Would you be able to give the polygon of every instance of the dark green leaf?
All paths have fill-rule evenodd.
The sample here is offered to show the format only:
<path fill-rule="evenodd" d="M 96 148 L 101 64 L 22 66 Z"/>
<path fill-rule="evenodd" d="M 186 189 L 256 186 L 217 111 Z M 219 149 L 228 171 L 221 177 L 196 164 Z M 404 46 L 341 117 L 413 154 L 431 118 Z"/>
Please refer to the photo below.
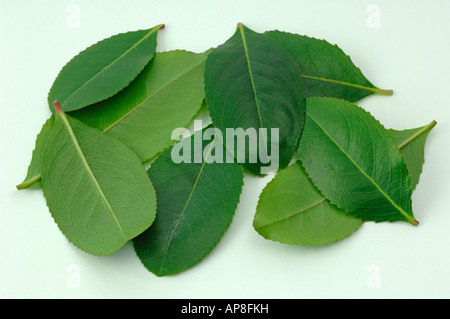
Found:
<path fill-rule="evenodd" d="M 198 131 L 192 136 L 183 140 L 160 155 L 150 167 L 149 174 L 154 184 L 158 200 L 157 216 L 152 226 L 142 234 L 133 240 L 137 254 L 146 268 L 158 276 L 172 275 L 188 269 L 202 260 L 217 244 L 231 223 L 238 203 L 243 183 L 243 173 L 241 164 L 226 161 L 226 151 L 218 138 L 205 137 L 202 142 L 202 133 L 206 133 L 213 128 L 209 128 L 202 131 Z M 183 154 L 184 162 L 180 159 L 179 154 Z"/>
<path fill-rule="evenodd" d="M 279 43 L 293 55 L 300 67 L 305 98 L 314 97 L 334 97 L 354 102 L 370 94 L 375 94 L 392 95 L 392 90 L 386 90 L 378 88 L 371 83 L 354 64 L 351 60 L 337 45 L 333 45 L 326 41 L 291 33 L 278 31 L 271 31 L 264 33 L 268 36 Z"/>
<path fill-rule="evenodd" d="M 296 149 L 303 128 L 305 107 L 299 70 L 291 55 L 276 42 L 265 35 L 259 34 L 239 24 L 234 35 L 210 54 L 206 62 L 205 81 L 206 100 L 214 126 L 223 132 L 226 144 L 240 162 L 244 163 L 245 167 L 254 174 L 261 175 L 270 170 L 276 171 L 288 165 Z M 234 142 L 237 149 L 231 147 L 232 139 L 225 136 L 226 129 L 242 130 L 248 133 L 254 133 L 255 138 L 251 139 L 243 149 L 238 148 L 238 141 Z M 266 136 L 258 134 L 266 128 Z M 264 158 L 265 155 L 273 158 Z M 278 142 L 276 138 L 278 132 Z"/>
<path fill-rule="evenodd" d="M 305 169 L 314 184 L 328 200 L 342 209 L 364 220 L 381 221 L 406 221 L 414 225 L 419 224 L 413 217 L 411 201 L 412 190 L 407 167 L 394 140 L 379 122 L 363 109 L 349 102 L 332 98 L 308 98 L 307 103 L 307 112 L 305 128 L 299 146 L 299 155 Z"/>

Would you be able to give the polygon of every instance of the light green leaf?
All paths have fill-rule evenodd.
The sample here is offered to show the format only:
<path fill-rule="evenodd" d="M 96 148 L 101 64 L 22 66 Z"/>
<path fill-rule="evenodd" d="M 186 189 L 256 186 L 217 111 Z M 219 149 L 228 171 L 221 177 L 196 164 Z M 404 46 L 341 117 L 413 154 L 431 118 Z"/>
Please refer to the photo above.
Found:
<path fill-rule="evenodd" d="M 307 176 L 301 163 L 297 162 L 281 171 L 272 179 L 264 189 L 260 196 L 253 224 L 256 231 L 265 238 L 283 243 L 302 245 L 320 245 L 340 240 L 357 230 L 363 221 L 330 204 L 328 200 L 317 190 Z M 424 159 L 424 149 L 426 137 L 437 122 L 434 121 L 427 125 L 419 128 L 400 131 L 389 129 L 388 131 L 396 141 L 407 165 L 414 187 L 417 183 L 421 172 Z"/>
<path fill-rule="evenodd" d="M 76 110 L 110 97 L 128 85 L 143 69 L 154 56 L 156 49 L 157 32 L 165 25 L 159 25 L 150 29 L 118 34 L 94 44 L 77 55 L 64 66 L 55 80 L 49 93 L 48 100 L 50 108 L 53 112 L 52 102 L 58 100 L 65 112 Z"/>
<path fill-rule="evenodd" d="M 265 34 L 280 44 L 291 53 L 299 65 L 301 70 L 301 75 L 305 98 L 314 97 L 333 97 L 353 102 L 359 100 L 368 95 L 375 94 L 388 95 L 392 95 L 394 91 L 381 89 L 373 85 L 362 73 L 360 69 L 356 67 L 348 55 L 343 52 L 337 45 L 333 45 L 326 41 L 291 33 L 278 31 L 267 31 Z"/>
<path fill-rule="evenodd" d="M 50 212 L 58 226 L 67 239 L 80 249 L 95 255 L 107 255 L 116 251 L 128 241 L 141 233 L 150 226 L 155 217 L 156 207 L 155 190 L 140 160 L 130 149 L 116 139 L 86 125 L 66 115 L 56 104 L 55 125 L 47 142 L 42 162 L 42 187 Z"/>
<path fill-rule="evenodd" d="M 413 190 L 417 186 L 422 171 L 422 167 L 424 163 L 424 153 L 426 140 L 429 133 L 433 127 L 437 124 L 436 121 L 431 121 L 428 125 L 413 129 L 399 130 L 389 129 L 388 131 L 395 141 L 400 149 L 409 172 L 411 179 L 411 185 Z"/>
<path fill-rule="evenodd" d="M 332 98 L 308 98 L 307 103 L 307 112 L 305 128 L 299 146 L 299 155 L 305 169 L 313 183 L 330 202 L 361 219 L 376 221 L 406 221 L 414 225 L 418 224 L 412 213 L 411 195 L 412 191 L 407 167 L 394 140 L 379 122 L 363 109 L 349 102 Z"/>
<path fill-rule="evenodd" d="M 173 142 L 171 138 L 172 131 L 179 127 L 186 127 L 199 110 L 204 99 L 204 80 L 203 76 L 205 64 L 209 51 L 200 54 L 179 50 L 155 54 L 154 58 L 139 76 L 126 88 L 112 98 L 75 112 L 71 112 L 70 115 L 91 126 L 104 131 L 120 140 L 138 154 L 139 158 L 145 162 L 169 147 Z"/>
<path fill-rule="evenodd" d="M 299 161 L 298 161 L 277 174 L 266 186 L 260 196 L 253 224 L 256 231 L 265 238 L 284 243 L 299 245 L 322 245 L 342 239 L 355 231 L 362 225 L 363 221 L 351 215 L 331 204 L 314 186 L 310 181 Z"/>
<path fill-rule="evenodd" d="M 241 164 L 225 161 L 226 151 L 218 138 L 207 138 L 205 134 L 213 128 L 207 128 L 181 141 L 158 157 L 151 166 L 148 172 L 154 184 L 158 200 L 157 217 L 151 227 L 133 240 L 136 252 L 145 267 L 150 271 L 158 276 L 172 275 L 183 271 L 197 264 L 214 249 L 228 228 L 233 218 L 239 199 L 243 184 L 243 173 Z M 187 155 L 184 161 L 180 161 L 179 154 Z"/>
<path fill-rule="evenodd" d="M 54 122 L 54 116 L 52 115 L 45 123 L 37 137 L 36 142 L 35 149 L 33 150 L 32 157 L 30 164 L 28 168 L 27 174 L 23 182 L 16 186 L 18 190 L 27 189 L 37 189 L 41 188 L 41 180 L 40 182 L 41 174 L 41 165 L 43 154 L 48 138 L 50 135 L 53 128 Z"/>
<path fill-rule="evenodd" d="M 75 118 L 92 127 L 97 128 L 120 140 L 135 151 L 143 162 L 147 162 L 166 149 L 172 144 L 171 133 L 177 128 L 187 126 L 198 112 L 204 100 L 204 85 L 203 78 L 204 66 L 208 52 L 200 54 L 178 50 L 168 52 L 158 53 L 145 69 L 128 87 L 109 99 L 82 109 L 69 113 L 71 117 Z M 21 189 L 32 183 L 35 188 L 40 188 L 40 159 L 43 148 L 40 141 L 46 139 L 48 132 L 38 137 L 37 147 L 33 153 L 32 164 L 25 180 L 19 185 Z"/>
<path fill-rule="evenodd" d="M 287 166 L 291 159 L 297 147 L 304 123 L 305 104 L 303 96 L 299 69 L 291 55 L 276 42 L 265 35 L 257 33 L 239 24 L 234 35 L 223 44 L 214 49 L 207 59 L 205 73 L 205 82 L 206 100 L 213 124 L 225 134 L 226 130 L 241 130 L 247 132 L 250 140 L 242 149 L 238 148 L 238 142 L 224 135 L 225 142 L 236 158 L 251 172 L 257 175 L 263 175 L 269 171 L 276 171 Z M 267 134 L 261 134 L 265 129 Z M 231 147 L 231 142 L 237 147 Z M 261 154 L 268 155 L 266 159 Z M 251 140 L 253 132 L 255 137 Z M 272 128 L 274 132 L 272 137 Z"/>

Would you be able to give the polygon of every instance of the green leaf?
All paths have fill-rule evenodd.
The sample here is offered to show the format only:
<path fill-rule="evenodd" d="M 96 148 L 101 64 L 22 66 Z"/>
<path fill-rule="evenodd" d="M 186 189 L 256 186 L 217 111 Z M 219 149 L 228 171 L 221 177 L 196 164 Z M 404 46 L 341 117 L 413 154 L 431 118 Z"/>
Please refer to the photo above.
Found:
<path fill-rule="evenodd" d="M 41 164 L 44 151 L 49 136 L 50 136 L 54 123 L 54 116 L 52 115 L 45 123 L 37 137 L 36 142 L 35 149 L 33 150 L 31 162 L 28 168 L 27 174 L 23 182 L 16 186 L 18 190 L 27 189 L 37 189 L 41 188 L 41 180 L 40 182 L 41 174 Z"/>
<path fill-rule="evenodd" d="M 436 121 L 431 121 L 428 125 L 413 129 L 399 130 L 389 129 L 388 131 L 395 141 L 400 149 L 409 172 L 411 179 L 411 185 L 413 190 L 417 186 L 422 171 L 422 167 L 424 163 L 424 150 L 427 137 L 432 128 L 437 124 Z"/>
<path fill-rule="evenodd" d="M 261 193 L 253 223 L 255 230 L 264 238 L 284 243 L 299 245 L 321 245 L 340 240 L 357 230 L 363 221 L 351 215 L 331 204 L 314 186 L 307 176 L 301 163 L 297 162 L 281 171 L 271 180 Z M 424 160 L 424 149 L 426 137 L 432 128 L 436 125 L 435 120 L 428 125 L 414 129 L 400 131 L 389 129 L 388 131 L 394 138 L 397 143 L 407 165 L 413 187 L 417 184 Z"/>
<path fill-rule="evenodd" d="M 314 97 L 333 97 L 353 102 L 359 100 L 368 95 L 375 94 L 392 95 L 394 91 L 381 89 L 373 85 L 362 73 L 360 69 L 356 67 L 348 55 L 345 54 L 337 45 L 333 45 L 326 41 L 291 33 L 278 31 L 268 31 L 265 34 L 280 44 L 293 55 L 300 67 L 305 98 Z"/>
<path fill-rule="evenodd" d="M 208 52 L 198 54 L 191 52 L 177 50 L 168 52 L 158 53 L 145 69 L 128 87 L 109 99 L 79 110 L 68 113 L 73 117 L 90 126 L 104 131 L 120 140 L 135 151 L 143 162 L 147 162 L 166 149 L 173 143 L 171 136 L 173 130 L 179 127 L 186 127 L 202 106 L 204 98 L 203 78 L 204 66 Z M 45 140 L 50 132 L 40 134 L 29 171 L 25 180 L 19 185 L 20 189 L 29 188 L 28 184 L 32 184 L 34 188 L 40 188 L 40 164 L 44 144 L 40 140 Z M 50 125 L 46 129 L 50 129 Z"/>
<path fill-rule="evenodd" d="M 48 100 L 50 108 L 53 112 L 52 103 L 57 99 L 65 112 L 76 110 L 110 97 L 128 85 L 143 69 L 153 57 L 155 53 L 157 33 L 165 25 L 159 25 L 150 29 L 118 34 L 103 40 L 89 47 L 77 55 L 64 66 L 55 80 L 49 93 Z"/>
<path fill-rule="evenodd" d="M 277 174 L 266 186 L 260 196 L 253 224 L 254 228 L 262 237 L 283 243 L 299 245 L 322 245 L 342 239 L 355 231 L 362 225 L 363 221 L 351 215 L 331 204 L 314 186 L 310 181 L 299 161 L 298 161 Z"/>
<path fill-rule="evenodd" d="M 158 53 L 141 74 L 125 89 L 109 99 L 69 114 L 90 126 L 97 128 L 120 140 L 138 154 L 139 158 L 145 162 L 169 147 L 173 142 L 171 138 L 172 131 L 179 127 L 186 127 L 200 109 L 205 96 L 203 75 L 206 61 L 209 51 L 200 54 L 180 50 Z"/>
<path fill-rule="evenodd" d="M 136 252 L 145 267 L 150 271 L 158 276 L 172 275 L 183 271 L 193 266 L 199 262 L 212 251 L 228 228 L 234 215 L 243 185 L 243 173 L 241 165 L 232 161 L 227 162 L 224 157 L 226 151 L 218 138 L 207 139 L 206 134 L 201 141 L 203 135 L 213 128 L 207 128 L 202 131 L 198 131 L 190 137 L 184 139 L 159 156 L 152 164 L 148 172 L 154 184 L 158 200 L 157 216 L 152 226 L 142 234 L 133 240 Z M 181 153 L 185 156 L 183 162 L 177 157 Z M 213 141 L 206 145 L 204 141 Z"/>
<path fill-rule="evenodd" d="M 267 170 L 276 171 L 287 166 L 291 159 L 297 147 L 304 123 L 305 102 L 303 96 L 299 69 L 291 55 L 273 40 L 266 36 L 255 32 L 240 24 L 233 36 L 223 44 L 217 47 L 209 56 L 206 63 L 205 76 L 205 82 L 206 100 L 213 124 L 225 134 L 226 129 L 240 129 L 249 133 L 255 133 L 256 139 L 251 140 L 243 149 L 236 149 L 230 146 L 231 138 L 224 136 L 225 142 L 236 158 L 251 172 L 258 175 L 264 175 Z M 258 134 L 266 128 L 266 135 Z M 233 144 L 237 147 L 238 141 Z M 278 142 L 276 137 L 278 132 Z"/>
<path fill-rule="evenodd" d="M 398 148 L 393 139 L 380 123 L 367 112 L 361 108 L 349 102 L 332 98 L 308 98 L 307 103 L 307 112 L 305 128 L 299 146 L 299 153 L 301 161 L 313 183 L 330 202 L 361 219 L 376 221 L 406 221 L 414 225 L 419 223 L 413 218 L 411 199 L 412 190 L 407 167 Z"/>
<path fill-rule="evenodd" d="M 140 160 L 130 149 L 116 139 L 86 125 L 67 115 L 55 104 L 55 125 L 49 138 L 44 153 L 42 164 L 42 188 L 50 211 L 59 228 L 69 241 L 82 250 L 95 255 L 107 255 L 116 251 L 128 241 L 141 233 L 150 226 L 155 217 L 156 209 L 155 190 Z"/>

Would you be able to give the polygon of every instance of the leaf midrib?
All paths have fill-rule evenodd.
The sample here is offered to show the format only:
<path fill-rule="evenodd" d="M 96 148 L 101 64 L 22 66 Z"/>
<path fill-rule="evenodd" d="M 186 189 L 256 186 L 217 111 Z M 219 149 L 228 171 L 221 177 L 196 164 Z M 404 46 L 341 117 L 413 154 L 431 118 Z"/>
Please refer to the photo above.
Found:
<path fill-rule="evenodd" d="M 159 25 L 149 30 L 149 32 L 137 42 L 134 44 L 128 49 L 113 61 L 98 72 L 95 75 L 85 82 L 78 88 L 69 95 L 64 101 L 62 105 L 62 106 L 64 110 L 64 107 L 73 96 L 79 91 L 87 85 L 101 74 L 103 73 L 118 61 L 120 60 L 139 45 L 149 37 L 156 32 L 160 31 L 158 30 L 164 25 Z"/>
<path fill-rule="evenodd" d="M 122 116 L 117 120 L 111 124 L 106 128 L 102 131 L 106 133 L 126 118 L 137 110 L 139 109 L 147 102 L 157 94 L 179 79 L 198 67 L 206 60 L 202 59 L 199 63 L 194 64 L 193 66 L 186 70 L 181 73 L 165 84 L 150 95 L 148 96 L 142 101 L 132 109 Z"/>
<path fill-rule="evenodd" d="M 400 144 L 398 146 L 399 149 L 401 149 L 404 147 L 405 147 L 416 139 L 423 135 L 425 133 L 432 129 L 437 123 L 434 119 L 433 121 L 428 124 L 418 131 L 409 137 Z"/>
<path fill-rule="evenodd" d="M 414 225 L 417 225 L 417 221 L 413 218 L 405 211 L 393 201 L 393 199 L 382 189 L 380 187 L 354 160 L 339 144 L 335 139 L 331 137 L 328 133 L 311 114 L 307 112 L 306 114 L 313 120 L 316 124 L 325 134 L 353 164 L 376 188 L 392 205 L 396 209 L 406 218 L 408 222 Z"/>
<path fill-rule="evenodd" d="M 256 91 L 256 89 L 253 77 L 249 55 L 247 43 L 245 35 L 242 24 L 239 24 L 238 26 L 241 36 L 243 44 L 244 51 L 246 59 L 251 83 L 254 96 L 255 103 L 258 115 L 260 126 L 261 129 L 262 127 L 262 120 L 259 103 Z"/>
<path fill-rule="evenodd" d="M 67 118 L 63 112 L 59 113 L 59 114 L 66 128 L 73 143 L 80 158 L 94 185 L 107 207 L 118 227 L 120 232 L 127 241 L 129 239 L 125 234 L 120 224 L 114 211 L 104 193 L 99 183 L 91 169 L 89 164 L 80 146 L 71 126 Z"/>
<path fill-rule="evenodd" d="M 168 242 L 167 245 L 163 258 L 161 262 L 159 272 L 161 273 L 163 267 L 172 241 L 175 233 L 182 218 L 195 190 L 201 175 L 202 175 L 206 162 L 211 152 L 211 151 L 216 139 L 215 135 L 206 154 L 203 159 L 202 165 L 197 176 L 196 180 L 185 204 L 182 210 L 175 226 L 172 232 Z"/>
<path fill-rule="evenodd" d="M 356 84 L 348 82 L 320 77 L 313 76 L 304 74 L 301 74 L 300 77 L 326 82 L 343 85 L 343 86 L 347 86 L 356 88 L 373 92 L 377 94 L 384 95 L 391 95 L 393 94 L 393 90 L 380 89 L 381 88 L 374 87 L 370 87 Z"/>
<path fill-rule="evenodd" d="M 309 206 L 293 213 L 282 218 L 268 222 L 268 223 L 262 225 L 258 225 L 257 228 L 261 228 L 281 222 L 288 219 L 305 212 L 325 202 L 326 198 L 322 198 L 321 200 L 316 203 L 312 204 Z"/>

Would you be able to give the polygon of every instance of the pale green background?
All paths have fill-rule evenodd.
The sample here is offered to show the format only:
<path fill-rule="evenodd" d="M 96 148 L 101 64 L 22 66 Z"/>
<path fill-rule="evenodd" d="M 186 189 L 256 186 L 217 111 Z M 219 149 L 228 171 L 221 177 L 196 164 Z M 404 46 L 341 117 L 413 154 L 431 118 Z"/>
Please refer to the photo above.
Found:
<path fill-rule="evenodd" d="M 449 108 L 450 1 L 300 1 L 296 0 L 266 1 L 191 1 L 36 1 L 0 0 L 0 122 L 1 135 L 0 223 L 0 297 L 6 298 L 450 298 L 450 214 L 447 201 L 450 197 L 449 170 Z M 36 136 L 49 113 L 46 103 L 47 94 L 61 67 L 80 51 L 99 40 L 117 33 L 146 28 L 162 23 L 167 25 L 158 38 L 158 51 L 184 49 L 200 52 L 223 43 L 233 34 L 239 21 L 258 32 L 276 29 L 327 39 L 343 48 L 374 84 L 395 91 L 393 96 L 372 96 L 359 103 L 388 128 L 404 129 L 421 126 L 435 120 L 439 123 L 429 136 L 426 151 L 426 162 L 420 183 L 413 195 L 413 210 L 421 226 L 415 227 L 405 223 L 368 223 L 350 237 L 331 245 L 320 247 L 298 247 L 279 244 L 263 239 L 251 227 L 259 193 L 270 178 L 248 177 L 233 223 L 215 250 L 197 266 L 178 275 L 160 278 L 147 271 L 139 262 L 130 243 L 111 256 L 97 257 L 81 252 L 68 243 L 51 218 L 41 191 L 16 191 L 15 185 L 22 181 L 29 163 Z M 68 8 L 71 3 L 80 7 L 81 27 L 70 29 Z M 380 7 L 380 28 L 370 28 L 367 22 L 371 18 L 370 3 Z M 70 286 L 73 266 L 80 271 L 80 288 Z"/>

